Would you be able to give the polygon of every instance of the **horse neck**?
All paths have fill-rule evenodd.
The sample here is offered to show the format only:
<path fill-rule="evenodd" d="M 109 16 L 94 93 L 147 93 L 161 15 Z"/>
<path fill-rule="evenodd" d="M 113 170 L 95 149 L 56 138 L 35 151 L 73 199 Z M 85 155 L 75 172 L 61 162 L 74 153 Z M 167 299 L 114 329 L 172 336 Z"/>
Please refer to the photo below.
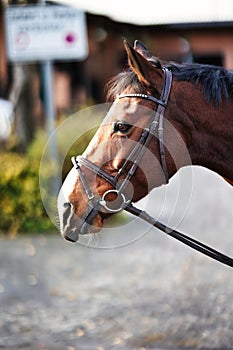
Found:
<path fill-rule="evenodd" d="M 184 139 L 189 152 L 192 164 L 203 166 L 218 173 L 222 176 L 228 178 L 229 180 L 233 180 L 233 164 L 232 125 L 232 117 L 233 103 L 232 101 L 222 102 L 219 107 L 215 106 L 212 102 L 207 102 L 204 98 L 202 94 L 198 89 L 193 91 L 189 86 L 182 95 L 182 102 L 179 111 L 174 111 L 173 115 L 175 116 L 174 121 L 177 125 L 179 131 Z"/>

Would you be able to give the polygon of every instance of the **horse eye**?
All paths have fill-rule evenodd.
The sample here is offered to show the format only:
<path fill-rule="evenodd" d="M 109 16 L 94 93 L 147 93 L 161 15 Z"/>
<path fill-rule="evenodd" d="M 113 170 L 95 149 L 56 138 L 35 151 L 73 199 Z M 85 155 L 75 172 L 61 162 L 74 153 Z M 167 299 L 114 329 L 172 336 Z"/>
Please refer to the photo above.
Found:
<path fill-rule="evenodd" d="M 116 122 L 114 125 L 114 131 L 117 132 L 125 133 L 129 131 L 132 127 L 132 125 L 127 123 L 121 122 Z"/>

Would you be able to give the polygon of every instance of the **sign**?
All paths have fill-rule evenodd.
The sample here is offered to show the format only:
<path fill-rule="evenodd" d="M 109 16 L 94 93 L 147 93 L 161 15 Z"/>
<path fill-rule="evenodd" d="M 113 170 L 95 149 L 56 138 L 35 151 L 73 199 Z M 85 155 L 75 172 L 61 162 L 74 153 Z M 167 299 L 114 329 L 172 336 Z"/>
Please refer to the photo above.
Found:
<path fill-rule="evenodd" d="M 78 60 L 84 60 L 88 54 L 87 34 L 85 13 L 75 8 L 63 6 L 49 6 L 35 5 L 33 6 L 11 6 L 6 8 L 5 15 L 7 46 L 7 51 L 9 60 L 15 62 L 25 62 L 43 60 L 67 60 L 71 59 Z"/>

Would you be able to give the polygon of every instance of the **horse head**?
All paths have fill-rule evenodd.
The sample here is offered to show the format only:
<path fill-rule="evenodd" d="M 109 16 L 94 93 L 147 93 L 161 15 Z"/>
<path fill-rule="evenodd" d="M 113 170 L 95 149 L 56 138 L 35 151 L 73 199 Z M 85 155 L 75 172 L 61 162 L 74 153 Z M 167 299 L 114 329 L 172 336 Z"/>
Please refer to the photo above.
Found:
<path fill-rule="evenodd" d="M 179 135 L 171 122 L 171 116 L 174 109 L 174 95 L 170 72 L 163 67 L 159 60 L 151 56 L 143 44 L 136 41 L 133 49 L 125 40 L 124 44 L 127 53 L 130 70 L 120 74 L 107 84 L 107 97 L 113 104 L 82 157 L 73 157 L 74 166 L 65 180 L 59 194 L 58 205 L 61 233 L 67 240 L 76 241 L 81 234 L 98 232 L 102 227 L 105 218 L 121 210 L 131 202 L 137 201 L 147 195 L 150 190 L 168 182 L 168 180 L 179 168 L 185 164 L 185 148 Z"/>

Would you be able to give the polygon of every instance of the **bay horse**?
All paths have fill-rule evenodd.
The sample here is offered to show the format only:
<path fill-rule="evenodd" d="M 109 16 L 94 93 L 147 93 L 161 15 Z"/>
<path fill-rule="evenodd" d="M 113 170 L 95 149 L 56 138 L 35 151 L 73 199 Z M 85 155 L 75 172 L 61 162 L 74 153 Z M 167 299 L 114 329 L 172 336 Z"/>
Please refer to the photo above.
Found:
<path fill-rule="evenodd" d="M 61 232 L 65 239 L 74 242 L 78 240 L 79 234 L 95 233 L 101 230 L 105 218 L 128 207 L 131 202 L 135 202 L 147 195 L 153 188 L 166 184 L 173 175 L 182 167 L 189 165 L 197 165 L 205 167 L 217 173 L 233 185 L 233 73 L 221 67 L 191 63 L 178 64 L 171 62 L 164 62 L 150 55 L 146 47 L 140 41 L 135 41 L 134 48 L 125 40 L 124 44 L 128 59 L 129 69 L 115 76 L 107 85 L 107 101 L 114 102 L 86 150 L 81 157 L 73 157 L 72 161 L 74 166 L 68 175 L 61 188 L 58 198 L 58 207 Z"/>

